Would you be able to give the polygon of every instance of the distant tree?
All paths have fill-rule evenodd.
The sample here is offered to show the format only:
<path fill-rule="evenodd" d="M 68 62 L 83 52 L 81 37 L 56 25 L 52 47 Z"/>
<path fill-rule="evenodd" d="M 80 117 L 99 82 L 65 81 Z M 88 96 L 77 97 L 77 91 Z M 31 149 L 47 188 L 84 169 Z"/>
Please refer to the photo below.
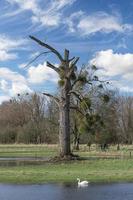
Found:
<path fill-rule="evenodd" d="M 15 98 L 11 99 L 11 100 L 0 105 L 0 134 L 1 134 L 3 139 L 5 137 L 7 141 L 10 141 L 11 136 L 12 137 L 12 141 L 16 142 L 31 143 L 40 143 L 47 142 L 46 139 L 46 133 L 47 135 L 46 126 L 47 122 L 46 109 L 46 105 L 45 107 L 46 100 L 44 96 L 42 95 L 37 95 L 35 92 L 34 94 L 24 95 L 20 95 L 20 94 Z M 4 136 L 1 132 L 1 131 L 4 132 Z M 13 132 L 14 134 L 14 141 L 13 138 Z M 12 131 L 11 135 L 9 132 Z M 4 131 L 2 130 L 5 129 Z"/>
<path fill-rule="evenodd" d="M 97 104 L 101 103 L 106 105 L 109 101 L 109 95 L 108 95 L 106 90 L 105 89 L 106 81 L 100 81 L 96 73 L 98 69 L 94 66 L 85 66 L 80 70 L 80 74 L 79 76 L 84 80 L 83 82 L 79 82 L 76 86 L 76 94 L 80 94 L 80 97 L 75 99 L 75 104 L 77 104 L 77 109 L 74 111 L 73 116 L 73 126 L 74 144 L 74 148 L 78 150 L 79 148 L 80 138 L 81 140 L 81 137 L 83 142 L 86 137 L 86 143 L 89 147 L 93 141 L 94 143 L 94 136 L 97 131 L 103 124 L 101 114 L 97 108 Z"/>
<path fill-rule="evenodd" d="M 54 144 L 58 142 L 58 138 L 59 126 L 59 112 L 58 107 L 54 100 L 53 99 L 49 99 L 49 101 L 47 101 L 47 105 L 46 120 L 46 125 L 47 135 L 46 133 L 47 137 L 47 142 L 51 143 L 55 143 Z"/>
<path fill-rule="evenodd" d="M 118 130 L 118 119 L 117 110 L 118 106 L 117 93 L 116 91 L 112 91 L 108 90 L 107 92 L 109 99 L 109 101 L 108 102 L 100 101 L 97 103 L 97 111 L 98 113 L 99 111 L 102 124 L 99 124 L 97 131 L 95 135 L 95 142 L 101 145 L 102 149 L 104 149 L 104 145 L 106 148 L 107 144 L 115 144 L 119 143 Z"/>
<path fill-rule="evenodd" d="M 132 144 L 133 142 L 133 97 L 131 96 L 126 95 L 124 96 L 118 96 L 118 105 L 117 109 L 118 119 L 118 124 L 119 130 L 118 128 L 119 137 L 121 138 L 120 142 L 126 143 L 128 144 Z"/>

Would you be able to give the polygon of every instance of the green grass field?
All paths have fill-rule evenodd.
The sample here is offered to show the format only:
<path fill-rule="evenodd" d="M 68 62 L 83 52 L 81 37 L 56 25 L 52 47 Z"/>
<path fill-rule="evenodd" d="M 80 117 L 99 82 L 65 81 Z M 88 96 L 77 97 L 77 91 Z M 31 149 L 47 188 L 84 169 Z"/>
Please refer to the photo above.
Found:
<path fill-rule="evenodd" d="M 72 183 L 76 183 L 76 178 L 78 177 L 82 179 L 86 179 L 92 182 L 133 182 L 133 162 L 132 155 L 130 158 L 130 151 L 132 151 L 132 146 L 121 146 L 121 150 L 119 151 L 116 150 L 116 146 L 112 146 L 109 150 L 105 152 L 101 152 L 101 150 L 95 148 L 95 146 L 92 147 L 91 151 L 88 150 L 88 147 L 82 145 L 80 151 L 75 153 L 80 155 L 80 156 L 88 158 L 88 160 L 74 161 L 55 163 L 49 162 L 45 162 L 41 165 L 9 166 L 0 166 L 0 183 L 21 183 L 25 184 L 34 183 L 59 183 L 61 182 L 66 183 L 70 182 Z M 0 158 L 5 157 L 53 157 L 58 154 L 58 145 L 0 145 Z"/>
<path fill-rule="evenodd" d="M 12 145 L 0 145 L 0 158 L 5 157 L 52 157 L 57 156 L 59 152 L 58 145 L 35 145 L 14 144 Z M 120 151 L 117 151 L 117 147 L 115 146 L 110 146 L 108 150 L 106 151 L 101 151 L 96 145 L 92 145 L 90 152 L 89 149 L 86 145 L 81 145 L 80 147 L 80 151 L 74 153 L 79 155 L 83 157 L 88 157 L 107 158 L 114 158 L 118 157 L 125 158 L 133 157 L 133 146 L 131 145 L 127 145 L 129 146 L 124 145 L 120 147 Z"/>
<path fill-rule="evenodd" d="M 58 146 L 56 145 L 28 145 L 18 144 L 15 144 L 11 145 L 0 145 L 0 157 L 49 157 L 53 156 L 52 157 L 57 155 L 58 153 Z"/>

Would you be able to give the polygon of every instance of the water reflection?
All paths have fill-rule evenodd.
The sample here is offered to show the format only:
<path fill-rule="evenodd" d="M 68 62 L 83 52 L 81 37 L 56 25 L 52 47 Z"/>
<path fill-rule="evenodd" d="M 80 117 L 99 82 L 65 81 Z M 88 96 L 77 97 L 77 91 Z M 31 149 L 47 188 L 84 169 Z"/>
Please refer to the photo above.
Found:
<path fill-rule="evenodd" d="M 79 188 L 78 189 L 77 184 L 70 185 L 55 185 L 53 184 L 45 185 L 0 185 L 0 200 L 69 200 L 67 199 L 74 200 L 132 200 L 133 198 L 133 185 L 132 183 L 128 183 L 126 184 L 89 184 L 89 186 L 84 188 Z"/>
<path fill-rule="evenodd" d="M 0 165 L 1 167 L 5 166 L 4 167 L 14 166 L 18 166 L 33 165 L 43 165 L 47 160 L 48 162 L 49 158 L 34 158 L 30 157 L 30 158 L 25 157 L 21 158 L 23 157 L 19 158 L 0 158 Z"/>
<path fill-rule="evenodd" d="M 48 157 L 39 157 L 41 158 L 37 157 L 13 157 L 15 158 L 11 157 L 0 157 L 0 166 L 3 166 L 1 167 L 6 166 L 4 167 L 8 166 L 6 167 L 11 166 L 18 166 L 33 165 L 43 165 L 45 162 L 50 160 L 50 158 Z M 81 157 L 80 160 L 91 160 L 106 159 L 120 159 L 120 157 L 101 157 L 103 158 L 95 157 Z"/>

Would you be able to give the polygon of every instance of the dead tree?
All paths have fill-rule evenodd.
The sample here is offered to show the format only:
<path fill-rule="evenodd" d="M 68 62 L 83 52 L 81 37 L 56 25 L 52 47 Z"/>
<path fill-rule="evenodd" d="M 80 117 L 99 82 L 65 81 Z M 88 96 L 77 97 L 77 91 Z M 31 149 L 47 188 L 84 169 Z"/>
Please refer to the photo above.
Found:
<path fill-rule="evenodd" d="M 59 134 L 60 152 L 60 156 L 63 157 L 71 156 L 70 134 L 70 99 L 71 95 L 75 92 L 73 90 L 75 83 L 77 83 L 75 72 L 76 70 L 76 65 L 79 59 L 79 57 L 74 57 L 70 59 L 69 56 L 69 52 L 66 48 L 64 52 L 64 57 L 55 49 L 51 46 L 34 37 L 35 36 L 31 36 L 29 37 L 43 47 L 47 49 L 52 53 L 56 55 L 56 56 L 59 60 L 60 63 L 58 68 L 49 62 L 47 62 L 47 66 L 57 72 L 60 78 L 59 83 L 61 86 L 60 96 L 58 97 L 53 96 L 52 94 L 44 93 L 43 94 L 55 100 L 59 107 Z"/>

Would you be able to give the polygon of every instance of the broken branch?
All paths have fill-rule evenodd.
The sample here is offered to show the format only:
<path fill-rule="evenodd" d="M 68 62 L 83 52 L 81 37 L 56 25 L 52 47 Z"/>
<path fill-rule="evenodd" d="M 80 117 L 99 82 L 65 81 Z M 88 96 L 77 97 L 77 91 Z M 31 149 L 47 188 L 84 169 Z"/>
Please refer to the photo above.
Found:
<path fill-rule="evenodd" d="M 42 94 L 51 98 L 55 100 L 55 102 L 59 105 L 60 100 L 56 97 L 48 93 L 42 93 Z"/>
<path fill-rule="evenodd" d="M 40 45 L 48 49 L 52 52 L 58 57 L 60 61 L 63 61 L 63 59 L 60 53 L 55 49 L 49 45 L 45 43 L 33 36 L 29 36 L 29 37 Z"/>

